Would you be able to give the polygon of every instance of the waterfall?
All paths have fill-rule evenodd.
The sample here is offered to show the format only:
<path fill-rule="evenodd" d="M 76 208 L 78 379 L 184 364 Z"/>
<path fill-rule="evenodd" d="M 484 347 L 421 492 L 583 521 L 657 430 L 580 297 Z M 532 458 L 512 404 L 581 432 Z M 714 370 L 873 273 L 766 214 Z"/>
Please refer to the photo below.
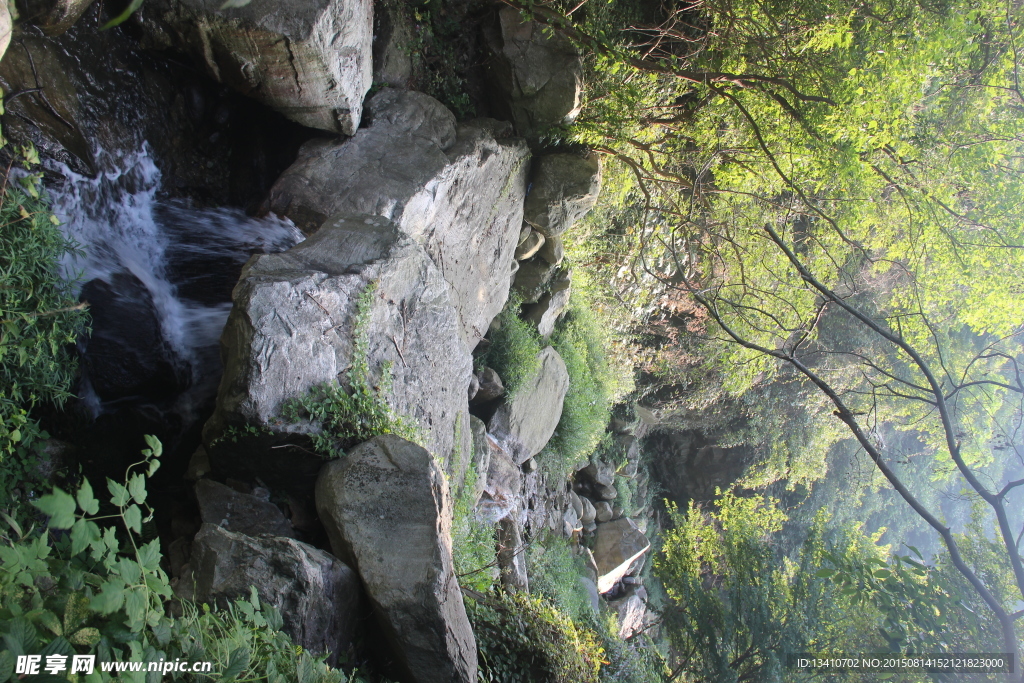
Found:
<path fill-rule="evenodd" d="M 91 303 L 92 331 L 79 342 L 84 378 L 78 394 L 95 416 L 114 404 L 127 402 L 159 404 L 174 411 L 190 423 L 198 406 L 212 398 L 221 374 L 218 341 L 231 308 L 230 293 L 242 266 L 252 254 L 284 251 L 302 240 L 302 234 L 290 221 L 271 217 L 254 219 L 235 208 L 198 208 L 184 201 L 160 198 L 160 173 L 145 143 L 138 151 L 116 158 L 100 149 L 96 154 L 98 172 L 95 177 L 80 176 L 66 167 L 55 168 L 65 180 L 51 191 L 53 209 L 67 235 L 79 246 L 61 262 L 64 274 L 81 298 Z"/>

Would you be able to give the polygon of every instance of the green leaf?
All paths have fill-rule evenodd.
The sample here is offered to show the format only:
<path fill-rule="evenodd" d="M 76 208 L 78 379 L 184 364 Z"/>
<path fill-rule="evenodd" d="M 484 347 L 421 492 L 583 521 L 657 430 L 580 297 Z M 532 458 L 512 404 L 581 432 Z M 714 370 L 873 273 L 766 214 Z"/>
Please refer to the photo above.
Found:
<path fill-rule="evenodd" d="M 144 439 L 149 447 L 148 451 L 143 451 L 144 455 L 151 456 L 154 458 L 159 458 L 162 454 L 162 444 L 156 436 L 152 435 L 144 435 Z"/>
<path fill-rule="evenodd" d="M 108 478 L 107 482 L 109 491 L 110 491 L 112 504 L 118 507 L 122 507 L 127 504 L 130 497 L 129 493 L 126 487 Z"/>
<path fill-rule="evenodd" d="M 232 651 L 229 657 L 228 664 L 221 673 L 221 680 L 226 682 L 232 681 L 245 672 L 248 667 L 251 655 L 249 649 L 245 647 L 240 647 Z"/>
<path fill-rule="evenodd" d="M 133 0 L 121 13 L 104 24 L 100 28 L 100 30 L 107 30 L 119 25 L 125 21 L 136 11 L 140 8 L 144 0 Z"/>
<path fill-rule="evenodd" d="M 153 571 L 158 569 L 161 556 L 159 539 L 154 540 L 142 546 L 139 550 L 138 560 L 140 565 L 146 570 Z"/>
<path fill-rule="evenodd" d="M 60 489 L 54 488 L 52 493 L 44 495 L 31 504 L 50 517 L 49 525 L 50 529 L 69 529 L 75 524 L 75 514 L 76 506 L 74 498 Z"/>
<path fill-rule="evenodd" d="M 126 526 L 137 534 L 141 534 L 142 524 L 142 517 L 140 508 L 136 505 L 133 504 L 124 511 L 123 516 Z"/>
<path fill-rule="evenodd" d="M 63 636 L 63 631 L 62 624 L 54 614 L 48 610 L 44 610 L 38 617 L 38 621 L 46 628 L 52 632 L 55 636 Z"/>
<path fill-rule="evenodd" d="M 48 644 L 39 652 L 44 658 L 49 655 L 57 654 L 70 657 L 76 653 L 73 647 L 64 637 L 59 636 L 53 640 Z"/>
<path fill-rule="evenodd" d="M 14 673 L 15 662 L 15 658 L 9 650 L 0 651 L 0 683 L 6 683 Z"/>
<path fill-rule="evenodd" d="M 85 514 L 94 515 L 99 511 L 99 502 L 94 496 L 93 490 L 88 479 L 84 479 L 76 495 L 76 499 L 78 506 Z"/>
<path fill-rule="evenodd" d="M 72 527 L 70 535 L 71 541 L 71 552 L 72 556 L 77 555 L 89 547 L 91 543 L 99 538 L 99 530 L 98 525 L 83 518 L 79 518 Z"/>
<path fill-rule="evenodd" d="M 142 474 L 136 473 L 128 480 L 128 489 L 134 501 L 139 504 L 144 503 L 147 495 L 145 478 Z"/>
<path fill-rule="evenodd" d="M 92 609 L 102 614 L 110 614 L 120 609 L 124 603 L 126 586 L 123 580 L 119 577 L 112 577 L 104 582 L 100 588 L 100 592 L 92 598 L 90 605 Z"/>

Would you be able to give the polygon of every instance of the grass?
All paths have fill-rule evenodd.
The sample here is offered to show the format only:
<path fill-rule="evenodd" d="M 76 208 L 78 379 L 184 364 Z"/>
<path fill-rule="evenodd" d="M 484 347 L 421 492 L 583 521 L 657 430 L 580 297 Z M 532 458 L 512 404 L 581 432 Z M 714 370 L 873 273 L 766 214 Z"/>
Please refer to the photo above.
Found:
<path fill-rule="evenodd" d="M 505 386 L 507 399 L 511 399 L 527 380 L 537 373 L 540 367 L 539 354 L 542 348 L 541 340 L 534 325 L 520 318 L 519 313 L 522 303 L 521 297 L 513 291 L 509 297 L 509 301 L 497 319 L 498 327 L 490 336 L 491 345 L 480 361 L 482 365 L 488 366 L 495 370 L 501 378 Z"/>

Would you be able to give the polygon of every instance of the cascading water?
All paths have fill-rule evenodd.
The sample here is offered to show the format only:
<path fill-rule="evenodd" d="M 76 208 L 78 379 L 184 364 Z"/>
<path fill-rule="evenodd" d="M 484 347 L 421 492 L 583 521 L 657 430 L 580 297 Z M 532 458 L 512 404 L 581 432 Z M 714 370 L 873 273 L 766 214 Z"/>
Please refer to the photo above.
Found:
<path fill-rule="evenodd" d="M 213 396 L 220 374 L 218 340 L 231 308 L 230 291 L 250 254 L 285 251 L 303 238 L 291 222 L 271 217 L 255 219 L 234 208 L 197 208 L 184 201 L 160 199 L 160 173 L 145 143 L 140 150 L 116 160 L 102 151 L 96 153 L 97 166 L 108 169 L 92 177 L 78 175 L 66 167 L 58 169 L 66 180 L 51 191 L 55 214 L 63 221 L 65 233 L 79 245 L 79 252 L 67 255 L 63 263 L 66 278 L 74 284 L 81 298 L 91 303 L 92 333 L 79 342 L 84 376 L 79 395 L 95 417 L 112 406 L 126 403 L 147 404 L 175 412 L 184 424 L 195 422 L 197 410 Z"/>

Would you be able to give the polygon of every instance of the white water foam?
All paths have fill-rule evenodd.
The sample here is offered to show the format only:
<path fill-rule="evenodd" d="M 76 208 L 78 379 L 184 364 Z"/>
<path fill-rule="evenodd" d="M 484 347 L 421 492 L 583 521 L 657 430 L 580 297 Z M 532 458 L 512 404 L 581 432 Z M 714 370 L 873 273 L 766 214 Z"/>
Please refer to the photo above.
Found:
<path fill-rule="evenodd" d="M 201 296 L 211 268 L 222 271 L 211 275 L 233 279 L 251 254 L 284 251 L 303 239 L 302 234 L 290 221 L 273 217 L 255 219 L 234 208 L 195 208 L 182 201 L 167 201 L 158 197 L 161 175 L 145 143 L 140 150 L 117 160 L 99 149 L 96 154 L 97 166 L 107 168 L 94 178 L 79 175 L 64 167 L 55 169 L 67 180 L 51 192 L 54 212 L 62 222 L 65 233 L 79 245 L 79 252 L 66 255 L 62 263 L 65 278 L 74 283 L 76 294 L 86 282 L 96 279 L 108 282 L 118 273 L 130 273 L 141 281 L 151 296 L 164 340 L 176 357 L 175 362 L 189 376 L 191 388 L 180 399 L 176 408 L 187 413 L 197 400 L 208 398 L 220 376 L 218 340 L 232 306 L 229 300 L 211 301 L 209 295 Z M 82 397 L 97 415 L 104 406 L 86 387 Z M 201 295 L 195 299 L 182 294 L 188 289 Z"/>

